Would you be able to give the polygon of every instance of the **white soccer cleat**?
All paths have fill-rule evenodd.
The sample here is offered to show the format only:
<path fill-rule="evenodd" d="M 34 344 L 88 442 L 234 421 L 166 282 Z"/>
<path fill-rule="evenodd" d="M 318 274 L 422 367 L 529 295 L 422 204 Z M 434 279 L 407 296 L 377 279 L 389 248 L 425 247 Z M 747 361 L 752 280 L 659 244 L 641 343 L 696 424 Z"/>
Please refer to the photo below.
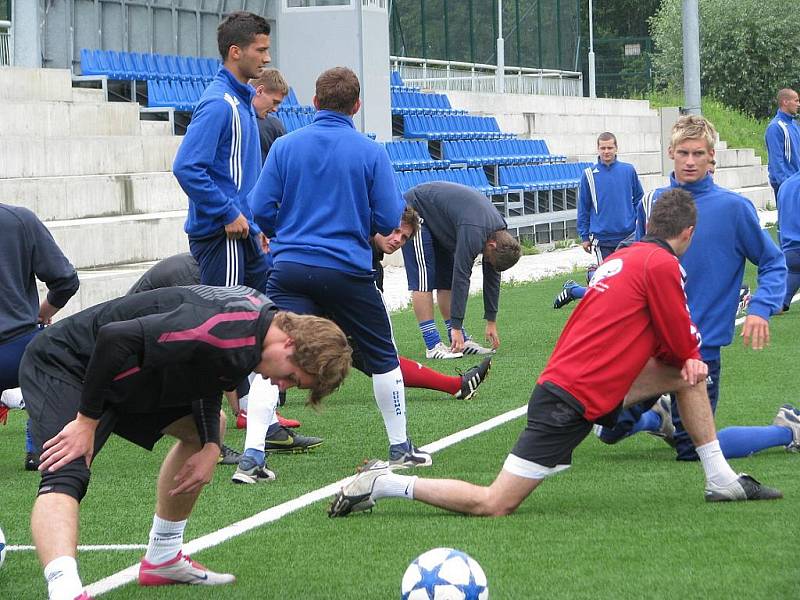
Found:
<path fill-rule="evenodd" d="M 138 583 L 142 586 L 151 586 L 181 584 L 194 585 L 221 585 L 235 582 L 235 576 L 231 574 L 213 572 L 202 565 L 192 560 L 189 556 L 179 552 L 177 556 L 171 560 L 160 564 L 153 564 L 143 559 L 140 563 Z"/>
<path fill-rule="evenodd" d="M 479 344 L 471 339 L 469 339 L 464 342 L 464 346 L 463 355 L 481 355 L 494 354 L 495 350 L 491 348 L 484 347 Z"/>
<path fill-rule="evenodd" d="M 777 415 L 773 421 L 773 425 L 784 427 L 789 429 L 792 433 L 792 441 L 786 446 L 786 450 L 790 452 L 800 452 L 800 411 L 791 404 L 784 404 L 778 411 Z"/>
<path fill-rule="evenodd" d="M 463 352 L 453 352 L 440 341 L 432 349 L 426 349 L 426 358 L 431 359 L 454 359 L 463 357 Z"/>
<path fill-rule="evenodd" d="M 372 497 L 376 480 L 380 477 L 388 474 L 395 468 L 384 460 L 373 459 L 360 468 L 360 472 L 336 494 L 328 510 L 329 517 L 345 517 L 351 513 L 364 511 L 372 508 L 377 501 Z"/>

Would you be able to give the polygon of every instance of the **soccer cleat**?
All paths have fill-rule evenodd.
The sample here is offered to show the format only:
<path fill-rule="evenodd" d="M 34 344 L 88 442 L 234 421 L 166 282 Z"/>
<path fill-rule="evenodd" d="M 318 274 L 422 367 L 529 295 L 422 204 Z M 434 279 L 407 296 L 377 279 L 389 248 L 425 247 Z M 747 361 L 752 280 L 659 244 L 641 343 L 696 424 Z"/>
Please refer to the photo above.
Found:
<path fill-rule="evenodd" d="M 376 502 L 372 497 L 375 483 L 378 478 L 391 472 L 393 468 L 384 461 L 375 459 L 368 462 L 361 468 L 359 473 L 336 494 L 328 510 L 329 517 L 344 517 L 352 513 L 364 511 L 372 508 Z"/>
<path fill-rule="evenodd" d="M 790 452 L 800 452 L 800 411 L 791 404 L 784 404 L 778 411 L 777 415 L 773 421 L 773 425 L 784 427 L 790 429 L 792 433 L 792 442 L 786 446 L 786 450 Z"/>
<path fill-rule="evenodd" d="M 253 459 L 248 456 L 243 456 L 234 474 L 231 479 L 233 483 L 242 484 L 255 484 L 276 480 L 276 474 L 267 468 L 266 463 L 263 465 L 258 465 Z"/>
<path fill-rule="evenodd" d="M 737 311 L 737 316 L 743 315 L 746 311 L 749 305 L 751 299 L 751 295 L 749 285 L 744 284 L 740 287 L 739 294 L 739 301 Z"/>
<path fill-rule="evenodd" d="M 284 418 L 277 410 L 276 414 L 279 424 L 284 427 L 291 428 L 297 428 L 301 427 L 302 423 L 296 420 L 288 418 Z"/>
<path fill-rule="evenodd" d="M 7 420 L 9 409 L 7 406 L 0 404 L 0 424 L 6 425 L 7 424 Z"/>
<path fill-rule="evenodd" d="M 461 352 L 453 352 L 440 341 L 432 348 L 426 350 L 426 358 L 431 359 L 450 359 L 461 358 L 464 354 Z"/>
<path fill-rule="evenodd" d="M 464 346 L 463 355 L 478 355 L 495 354 L 495 349 L 483 347 L 472 339 L 469 339 L 464 342 Z"/>
<path fill-rule="evenodd" d="M 488 356 L 478 365 L 474 366 L 461 375 L 461 389 L 455 393 L 454 397 L 458 399 L 469 400 L 474 396 L 478 388 L 488 375 L 491 367 L 492 356 Z"/>
<path fill-rule="evenodd" d="M 705 501 L 710 502 L 744 501 L 749 500 L 771 500 L 783 498 L 783 495 L 779 490 L 765 486 L 747 474 L 741 473 L 736 481 L 727 486 L 723 487 L 708 483 L 705 492 Z"/>
<path fill-rule="evenodd" d="M 80 595 L 75 597 L 74 600 L 94 600 L 90 597 L 86 591 L 83 591 Z"/>
<path fill-rule="evenodd" d="M 218 460 L 218 464 L 228 465 L 239 464 L 242 454 L 226 445 L 223 444 Z"/>
<path fill-rule="evenodd" d="M 179 584 L 202 585 L 219 585 L 233 583 L 236 577 L 232 574 L 218 573 L 211 571 L 202 565 L 192 560 L 189 556 L 179 552 L 177 556 L 169 561 L 159 564 L 151 564 L 143 558 L 140 563 L 138 581 L 140 586 L 150 586 Z"/>
<path fill-rule="evenodd" d="M 408 440 L 404 443 L 400 444 L 390 445 L 389 452 L 389 466 L 396 467 L 404 467 L 427 466 L 432 465 L 432 459 L 429 453 L 424 452 L 418 449 Z"/>
<path fill-rule="evenodd" d="M 37 471 L 40 463 L 40 458 L 38 453 L 32 452 L 27 452 L 24 463 L 24 469 L 27 471 Z"/>
<path fill-rule="evenodd" d="M 245 409 L 241 409 L 238 413 L 236 419 L 236 429 L 246 429 L 247 425 L 247 412 Z"/>
<path fill-rule="evenodd" d="M 572 294 L 572 289 L 579 285 L 573 280 L 569 280 L 563 284 L 563 290 L 555 297 L 553 304 L 553 309 L 559 309 L 565 306 L 575 300 Z"/>
<path fill-rule="evenodd" d="M 675 447 L 676 443 L 674 438 L 675 428 L 672 421 L 671 408 L 671 400 L 670 396 L 665 394 L 661 396 L 657 402 L 653 406 L 651 410 L 656 413 L 661 417 L 661 428 L 657 431 L 647 431 L 649 434 L 662 439 L 671 447 Z"/>
<path fill-rule="evenodd" d="M 319 447 L 323 442 L 322 438 L 301 435 L 290 429 L 285 427 L 279 427 L 273 435 L 268 435 L 265 439 L 265 450 L 277 453 L 302 453 Z"/>

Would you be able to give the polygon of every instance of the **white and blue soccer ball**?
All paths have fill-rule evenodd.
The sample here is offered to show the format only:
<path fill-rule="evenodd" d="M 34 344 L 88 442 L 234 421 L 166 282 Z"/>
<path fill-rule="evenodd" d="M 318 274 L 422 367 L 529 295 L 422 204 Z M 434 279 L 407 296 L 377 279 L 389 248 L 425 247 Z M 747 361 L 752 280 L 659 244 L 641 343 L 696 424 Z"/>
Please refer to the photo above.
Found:
<path fill-rule="evenodd" d="M 3 564 L 6 556 L 7 549 L 5 537 L 1 528 L 0 531 L 0 568 Z"/>
<path fill-rule="evenodd" d="M 480 565 L 466 553 L 449 548 L 435 548 L 424 553 L 414 560 L 406 570 L 401 583 L 401 600 L 488 600 L 489 594 L 486 576 Z"/>

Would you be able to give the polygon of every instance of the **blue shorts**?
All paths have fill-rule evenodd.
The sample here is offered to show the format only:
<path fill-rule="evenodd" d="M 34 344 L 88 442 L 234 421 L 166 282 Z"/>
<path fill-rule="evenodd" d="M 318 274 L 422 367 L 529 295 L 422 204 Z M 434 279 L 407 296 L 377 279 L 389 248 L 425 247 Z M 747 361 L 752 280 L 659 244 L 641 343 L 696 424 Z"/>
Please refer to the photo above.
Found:
<path fill-rule="evenodd" d="M 283 261 L 275 264 L 270 274 L 267 286 L 267 295 L 280 309 L 302 314 L 313 314 L 329 318 L 337 324 L 350 339 L 361 358 L 354 366 L 368 375 L 386 373 L 400 366 L 388 312 L 371 272 L 359 275 L 322 267 L 315 267 L 293 262 Z"/>
<path fill-rule="evenodd" d="M 0 344 L 0 392 L 4 390 L 19 387 L 18 378 L 19 367 L 22 357 L 27 346 L 37 334 L 41 331 L 42 327 L 36 327 L 32 330 Z"/>
<path fill-rule="evenodd" d="M 202 285 L 227 286 L 244 285 L 263 292 L 266 286 L 267 272 L 266 256 L 263 252 L 257 235 L 250 235 L 242 240 L 230 240 L 224 233 L 200 238 L 189 237 L 190 251 L 199 264 Z"/>
<path fill-rule="evenodd" d="M 435 241 L 427 225 L 422 221 L 418 232 L 402 249 L 409 291 L 431 292 L 435 289 L 448 290 L 452 289 L 453 269 L 453 255 Z"/>

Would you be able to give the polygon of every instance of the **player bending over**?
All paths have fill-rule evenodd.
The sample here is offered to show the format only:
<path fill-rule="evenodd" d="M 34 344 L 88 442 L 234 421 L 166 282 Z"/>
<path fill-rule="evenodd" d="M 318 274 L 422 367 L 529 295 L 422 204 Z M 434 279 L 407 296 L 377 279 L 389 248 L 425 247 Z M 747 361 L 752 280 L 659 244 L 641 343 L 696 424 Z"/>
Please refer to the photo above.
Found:
<path fill-rule="evenodd" d="M 158 480 L 156 509 L 147 550 L 139 571 L 139 585 L 183 583 L 213 585 L 234 582 L 234 576 L 212 572 L 182 554 L 183 530 L 202 487 L 210 481 L 220 452 L 220 408 L 222 391 L 234 389 L 252 370 L 270 379 L 282 389 L 297 387 L 311 390 L 309 401 L 314 405 L 341 384 L 349 368 L 351 353 L 343 333 L 334 324 L 322 318 L 279 312 L 265 296 L 250 288 L 193 286 L 160 289 L 112 300 L 75 314 L 44 330 L 27 348 L 20 369 L 21 384 L 31 419 L 34 442 L 43 449 L 40 468 L 42 476 L 31 518 L 32 536 L 47 580 L 50 600 L 88 598 L 82 588 L 75 559 L 78 536 L 79 504 L 87 490 L 92 462 L 112 432 L 148 450 L 165 434 L 178 439 L 162 463 Z"/>
<path fill-rule="evenodd" d="M 747 474 L 736 474 L 721 454 L 706 390 L 707 366 L 700 360 L 699 337 L 687 311 L 678 258 L 690 246 L 697 214 L 691 194 L 683 190 L 669 190 L 653 210 L 646 238 L 617 252 L 600 266 L 584 299 L 572 314 L 529 400 L 527 425 L 494 482 L 488 488 L 456 480 L 439 480 L 397 475 L 384 462 L 373 461 L 336 495 L 328 512 L 333 518 L 372 507 L 379 498 L 390 497 L 413 499 L 461 513 L 483 516 L 512 514 L 545 478 L 570 467 L 573 449 L 589 434 L 594 423 L 611 422 L 622 404 L 630 405 L 668 390 L 678 389 L 677 398 L 687 428 L 697 448 L 705 475 L 705 497 L 708 502 L 782 498 L 780 491 L 763 486 Z"/>

